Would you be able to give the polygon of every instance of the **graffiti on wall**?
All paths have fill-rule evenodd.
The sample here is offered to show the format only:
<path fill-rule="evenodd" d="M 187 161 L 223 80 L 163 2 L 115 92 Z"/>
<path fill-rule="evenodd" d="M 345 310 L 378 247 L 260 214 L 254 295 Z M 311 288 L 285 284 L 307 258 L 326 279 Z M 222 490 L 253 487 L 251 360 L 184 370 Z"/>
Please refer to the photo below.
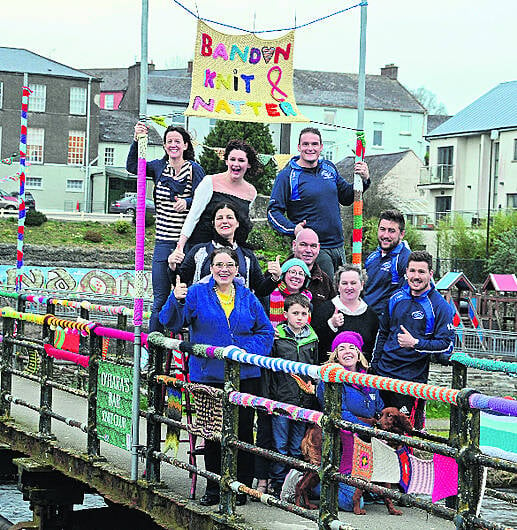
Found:
<path fill-rule="evenodd" d="M 46 289 L 52 291 L 63 290 L 100 295 L 116 295 L 130 298 L 134 297 L 134 271 L 119 269 L 99 269 L 77 268 L 49 267 L 29 266 L 24 268 L 23 283 L 23 288 L 28 290 L 33 289 Z M 0 264 L 0 286 L 14 286 L 17 268 Z M 144 271 L 144 298 L 152 298 L 151 271 Z"/>

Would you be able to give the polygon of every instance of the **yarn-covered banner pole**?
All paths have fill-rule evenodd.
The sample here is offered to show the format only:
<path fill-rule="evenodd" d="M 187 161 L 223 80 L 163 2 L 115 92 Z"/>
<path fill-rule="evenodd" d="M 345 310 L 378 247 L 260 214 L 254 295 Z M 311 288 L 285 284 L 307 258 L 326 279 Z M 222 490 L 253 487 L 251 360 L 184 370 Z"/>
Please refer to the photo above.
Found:
<path fill-rule="evenodd" d="M 22 91 L 21 122 L 20 144 L 19 148 L 20 154 L 20 163 L 19 180 L 20 184 L 19 197 L 19 211 L 17 241 L 17 272 L 15 282 L 15 287 L 16 291 L 21 290 L 23 277 L 23 255 L 24 233 L 26 211 L 25 202 L 25 182 L 26 178 L 25 173 L 27 145 L 27 124 L 29 96 L 32 92 L 28 86 L 23 86 Z M 24 75 L 25 85 L 28 85 L 27 80 Z"/>
<path fill-rule="evenodd" d="M 362 240 L 363 218 L 363 181 L 360 175 L 356 173 L 354 176 L 353 224 L 352 263 L 360 265 L 362 260 Z M 360 131 L 355 134 L 357 135 L 355 157 L 356 162 L 359 161 L 364 161 L 365 145 L 364 136 L 364 132 Z"/>

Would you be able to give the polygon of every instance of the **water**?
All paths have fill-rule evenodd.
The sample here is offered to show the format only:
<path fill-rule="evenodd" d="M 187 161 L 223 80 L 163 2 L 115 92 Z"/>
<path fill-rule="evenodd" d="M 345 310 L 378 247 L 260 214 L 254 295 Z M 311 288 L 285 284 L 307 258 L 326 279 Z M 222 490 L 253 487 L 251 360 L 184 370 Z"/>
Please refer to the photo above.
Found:
<path fill-rule="evenodd" d="M 29 507 L 29 502 L 23 500 L 23 496 L 22 492 L 18 490 L 16 483 L 10 483 L 8 484 L 0 484 L 0 514 L 14 524 L 32 520 L 32 513 Z M 102 497 L 96 494 L 85 494 L 83 505 L 74 505 L 74 510 L 105 507 L 106 505 Z"/>
<path fill-rule="evenodd" d="M 0 515 L 6 518 L 14 524 L 24 521 L 32 520 L 32 513 L 29 508 L 29 502 L 23 500 L 22 494 L 18 489 L 15 483 L 9 484 L 0 484 Z M 481 512 L 481 516 L 491 521 L 512 526 L 517 528 L 517 511 L 514 505 L 495 499 L 485 496 Z M 74 510 L 105 507 L 106 505 L 102 497 L 95 494 L 85 494 L 83 505 L 74 505 Z M 517 491 L 510 489 L 498 489 L 501 491 L 515 495 Z"/>

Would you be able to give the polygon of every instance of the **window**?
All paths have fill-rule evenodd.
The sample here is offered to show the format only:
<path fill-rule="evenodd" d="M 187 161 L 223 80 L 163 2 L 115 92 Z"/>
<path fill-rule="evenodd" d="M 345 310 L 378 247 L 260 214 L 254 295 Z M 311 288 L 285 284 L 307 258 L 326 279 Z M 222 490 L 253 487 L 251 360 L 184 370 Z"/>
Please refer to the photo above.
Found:
<path fill-rule="evenodd" d="M 41 189 L 43 188 L 42 184 L 43 178 L 41 177 L 31 176 L 27 176 L 26 181 L 26 188 L 29 189 Z"/>
<path fill-rule="evenodd" d="M 451 212 L 451 208 L 452 198 L 451 196 L 436 196 L 435 201 L 436 223 L 437 222 Z"/>
<path fill-rule="evenodd" d="M 113 110 L 114 108 L 114 95 L 112 94 L 105 94 L 104 97 L 104 109 L 109 110 Z"/>
<path fill-rule="evenodd" d="M 3 108 L 3 82 L 0 81 L 0 108 Z"/>
<path fill-rule="evenodd" d="M 186 117 L 181 113 L 175 113 L 174 115 L 173 113 L 171 125 L 185 127 L 185 119 Z"/>
<path fill-rule="evenodd" d="M 78 87 L 70 87 L 70 114 L 86 115 L 86 97 L 87 93 L 86 88 Z"/>
<path fill-rule="evenodd" d="M 335 123 L 336 114 L 336 110 L 332 109 L 325 109 L 324 112 L 323 116 L 323 120 L 326 125 L 334 125 Z"/>
<path fill-rule="evenodd" d="M 69 131 L 68 148 L 68 165 L 82 165 L 84 162 L 85 133 L 81 131 Z"/>
<path fill-rule="evenodd" d="M 411 135 L 411 116 L 407 115 L 401 115 L 400 118 L 400 135 Z"/>
<path fill-rule="evenodd" d="M 510 208 L 517 209 L 517 193 L 513 193 L 515 194 L 507 194 L 507 208 Z"/>
<path fill-rule="evenodd" d="M 453 166 L 454 146 L 448 146 L 446 147 L 438 147 L 437 154 L 437 159 L 438 163 L 437 168 L 437 177 L 441 183 L 448 183 L 453 173 Z"/>
<path fill-rule="evenodd" d="M 28 107 L 29 111 L 38 112 L 45 112 L 46 106 L 46 86 L 37 84 L 29 84 L 29 87 L 32 92 L 29 97 L 29 105 Z"/>
<path fill-rule="evenodd" d="M 105 148 L 104 157 L 104 165 L 107 166 L 113 166 L 114 164 L 114 148 L 112 147 L 107 147 Z"/>
<path fill-rule="evenodd" d="M 44 128 L 28 128 L 27 135 L 27 161 L 34 164 L 39 164 L 43 163 L 44 157 Z"/>
<path fill-rule="evenodd" d="M 516 161 L 517 161 L 517 139 L 514 139 L 514 143 L 513 160 Z"/>
<path fill-rule="evenodd" d="M 381 122 L 374 122 L 373 125 L 373 140 L 372 145 L 378 147 L 382 147 L 383 137 L 383 125 L 385 125 Z"/>
<path fill-rule="evenodd" d="M 325 148 L 324 155 L 323 153 L 324 158 L 330 161 L 334 160 L 334 150 L 335 142 L 331 142 L 325 141 L 324 144 Z"/>
<path fill-rule="evenodd" d="M 83 190 L 83 180 L 75 179 L 67 179 L 66 184 L 66 191 L 69 192 L 82 192 Z"/>

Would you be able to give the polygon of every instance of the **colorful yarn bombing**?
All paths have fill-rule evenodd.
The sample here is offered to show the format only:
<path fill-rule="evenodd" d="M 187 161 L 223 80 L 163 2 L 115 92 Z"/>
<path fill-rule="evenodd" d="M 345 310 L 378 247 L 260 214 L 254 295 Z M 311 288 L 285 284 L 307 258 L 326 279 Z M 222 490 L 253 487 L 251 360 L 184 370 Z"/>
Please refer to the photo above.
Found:
<path fill-rule="evenodd" d="M 36 374 L 38 372 L 40 365 L 40 357 L 38 351 L 34 349 L 29 349 L 28 352 L 28 363 L 26 369 L 27 372 L 32 374 Z"/>
<path fill-rule="evenodd" d="M 483 453 L 491 456 L 517 462 L 517 418 L 489 413 L 482 411 L 480 413 L 480 448 Z"/>
<path fill-rule="evenodd" d="M 366 443 L 356 436 L 354 436 L 353 462 L 351 474 L 354 477 L 369 481 L 370 481 L 373 471 L 374 466 L 373 461 L 372 447 L 370 443 Z"/>
<path fill-rule="evenodd" d="M 235 392 L 229 394 L 229 401 L 235 405 L 251 407 L 257 409 L 267 411 L 269 415 L 275 412 L 291 417 L 291 419 L 314 423 L 319 425 L 323 416 L 322 412 L 306 409 L 290 404 L 276 401 L 263 397 L 245 393 Z"/>
<path fill-rule="evenodd" d="M 517 374 L 517 363 L 501 361 L 493 359 L 474 358 L 463 352 L 456 352 L 451 355 L 450 360 L 461 364 L 468 367 L 489 371 L 502 372 L 509 374 Z"/>
<path fill-rule="evenodd" d="M 352 263 L 360 265 L 362 260 L 362 240 L 363 218 L 363 181 L 360 175 L 354 173 L 354 183 L 353 188 L 354 192 L 353 215 L 353 231 L 352 235 L 353 239 L 352 248 Z M 364 131 L 357 131 L 356 134 L 357 137 L 356 142 L 355 161 L 364 161 L 365 151 L 365 138 Z"/>
<path fill-rule="evenodd" d="M 106 361 L 107 357 L 109 346 L 110 338 L 108 337 L 103 337 L 102 340 L 102 352 L 101 350 L 102 359 Z"/>
<path fill-rule="evenodd" d="M 15 281 L 15 287 L 16 291 L 20 291 L 22 287 L 23 273 L 23 253 L 24 231 L 26 211 L 25 206 L 25 173 L 26 161 L 27 139 L 27 121 L 29 97 L 32 91 L 29 87 L 23 85 L 22 90 L 21 123 L 20 146 L 20 165 L 19 178 L 20 182 L 18 232 L 17 239 L 17 273 Z"/>
<path fill-rule="evenodd" d="M 489 411 L 512 417 L 517 417 L 517 400 L 511 397 L 501 397 L 489 396 L 478 393 L 470 396 L 469 401 L 470 406 L 473 408 Z"/>
<path fill-rule="evenodd" d="M 84 367 L 87 368 L 89 364 L 89 357 L 87 356 L 78 354 L 55 348 L 48 344 L 44 344 L 44 349 L 48 356 L 57 359 L 69 361 Z"/>
<path fill-rule="evenodd" d="M 318 368 L 319 374 L 319 378 L 326 382 L 342 382 L 380 389 L 381 390 L 392 391 L 425 399 L 446 402 L 455 404 L 459 390 L 451 389 L 443 387 L 388 378 L 380 376 L 375 376 L 346 370 L 337 363 L 328 363 Z"/>

